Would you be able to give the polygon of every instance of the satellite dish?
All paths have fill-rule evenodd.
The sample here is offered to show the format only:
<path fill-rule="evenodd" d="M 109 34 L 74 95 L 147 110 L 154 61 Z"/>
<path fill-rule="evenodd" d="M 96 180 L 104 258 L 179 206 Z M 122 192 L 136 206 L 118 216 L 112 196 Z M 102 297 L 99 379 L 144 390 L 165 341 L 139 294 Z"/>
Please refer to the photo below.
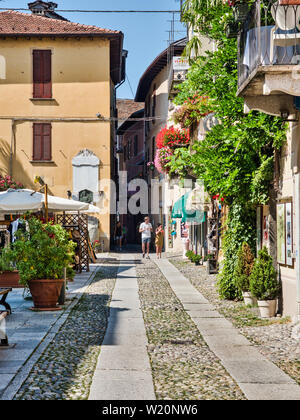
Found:
<path fill-rule="evenodd" d="M 276 25 L 282 30 L 292 30 L 296 28 L 300 31 L 300 7 L 296 5 L 281 5 L 277 2 L 272 5 L 271 10 L 272 16 L 275 21 Z"/>

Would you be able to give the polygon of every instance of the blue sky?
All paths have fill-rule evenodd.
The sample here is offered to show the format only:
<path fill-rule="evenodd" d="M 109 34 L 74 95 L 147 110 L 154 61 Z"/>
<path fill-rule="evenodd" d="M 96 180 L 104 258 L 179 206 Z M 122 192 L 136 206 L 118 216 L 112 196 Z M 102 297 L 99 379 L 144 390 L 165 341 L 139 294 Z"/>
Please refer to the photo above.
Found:
<path fill-rule="evenodd" d="M 167 42 L 171 25 L 169 21 L 173 15 L 167 14 L 128 14 L 72 13 L 60 13 L 70 20 L 81 23 L 95 25 L 109 29 L 120 30 L 124 33 L 125 37 L 124 48 L 129 51 L 127 66 L 127 73 L 129 81 L 126 81 L 118 90 L 118 98 L 132 98 L 135 94 L 138 83 L 141 76 L 148 66 L 159 53 L 167 47 Z M 52 0 L 58 3 L 58 9 L 80 9 L 109 10 L 177 10 L 181 7 L 179 1 L 175 0 L 89 0 L 84 1 L 80 0 Z M 31 0 L 4 0 L 0 3 L 0 7 L 15 8 L 25 8 Z M 177 22 L 176 27 L 176 31 L 184 31 L 184 26 Z M 175 40 L 184 37 L 185 33 L 175 33 Z M 130 84 L 132 88 L 131 92 Z"/>

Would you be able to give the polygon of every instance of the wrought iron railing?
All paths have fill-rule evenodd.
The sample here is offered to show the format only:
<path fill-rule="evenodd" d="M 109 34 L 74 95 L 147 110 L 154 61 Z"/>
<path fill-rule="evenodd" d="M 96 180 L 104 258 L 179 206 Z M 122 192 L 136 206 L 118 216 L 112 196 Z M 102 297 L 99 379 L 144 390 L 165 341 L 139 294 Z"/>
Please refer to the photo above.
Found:
<path fill-rule="evenodd" d="M 292 4 L 297 2 L 294 0 L 257 0 L 251 7 L 247 17 L 241 28 L 239 36 L 238 53 L 238 81 L 239 89 L 252 76 L 259 66 L 291 65 L 296 65 L 300 63 L 300 5 Z"/>

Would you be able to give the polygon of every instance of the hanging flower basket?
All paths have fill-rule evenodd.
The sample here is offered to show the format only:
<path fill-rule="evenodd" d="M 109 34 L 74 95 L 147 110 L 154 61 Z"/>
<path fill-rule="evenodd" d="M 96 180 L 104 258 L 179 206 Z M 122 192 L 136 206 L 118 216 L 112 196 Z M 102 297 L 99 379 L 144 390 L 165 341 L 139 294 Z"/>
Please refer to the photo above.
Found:
<path fill-rule="evenodd" d="M 166 148 L 167 147 L 171 149 L 179 147 L 185 147 L 189 145 L 190 141 L 190 134 L 189 129 L 182 129 L 174 128 L 173 126 L 169 128 L 165 127 L 161 129 L 156 138 L 156 144 L 158 149 Z"/>
<path fill-rule="evenodd" d="M 173 119 L 175 123 L 187 128 L 192 126 L 193 124 L 197 123 L 204 117 L 211 112 L 207 109 L 208 101 L 208 96 L 202 96 L 197 93 L 192 97 L 188 98 L 181 107 L 177 108 L 173 115 Z"/>
<path fill-rule="evenodd" d="M 154 162 L 155 166 L 159 173 L 165 174 L 169 172 L 169 168 L 166 166 L 170 161 L 173 154 L 173 150 L 169 147 L 164 147 L 162 148 L 157 150 Z"/>

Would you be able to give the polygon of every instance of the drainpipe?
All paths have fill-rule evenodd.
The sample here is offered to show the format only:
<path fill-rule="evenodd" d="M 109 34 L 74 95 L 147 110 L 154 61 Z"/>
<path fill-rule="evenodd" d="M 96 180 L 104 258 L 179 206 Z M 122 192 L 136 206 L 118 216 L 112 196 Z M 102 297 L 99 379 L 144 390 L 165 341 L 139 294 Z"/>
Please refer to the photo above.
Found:
<path fill-rule="evenodd" d="M 300 174 L 299 172 L 294 175 L 295 183 L 295 189 L 294 193 L 295 201 L 294 205 L 295 207 L 295 221 L 296 243 L 296 261 L 295 263 L 296 273 L 296 318 L 295 322 L 300 321 Z"/>
<path fill-rule="evenodd" d="M 16 121 L 13 119 L 12 118 L 11 125 L 11 143 L 10 150 L 9 167 L 9 173 L 10 177 L 13 177 L 13 156 L 15 141 L 15 125 Z"/>

